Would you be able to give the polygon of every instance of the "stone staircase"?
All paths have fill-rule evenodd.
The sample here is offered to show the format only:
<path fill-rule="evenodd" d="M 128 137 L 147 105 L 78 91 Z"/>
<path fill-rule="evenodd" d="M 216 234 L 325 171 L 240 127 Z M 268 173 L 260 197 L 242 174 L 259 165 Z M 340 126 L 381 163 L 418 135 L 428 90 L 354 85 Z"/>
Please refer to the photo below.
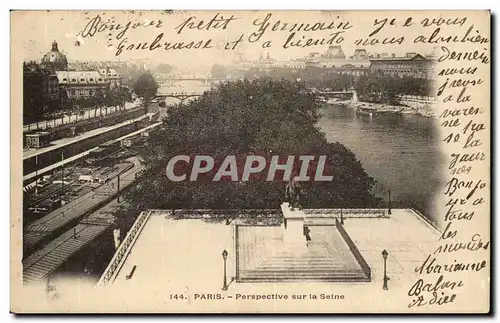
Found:
<path fill-rule="evenodd" d="M 309 226 L 311 240 L 307 242 L 307 247 L 302 248 L 287 245 L 283 243 L 282 238 L 283 233 L 278 226 L 273 229 L 267 228 L 249 227 L 241 228 L 238 254 L 244 262 L 240 263 L 238 279 L 239 282 L 316 281 L 341 282 L 363 282 L 370 281 L 370 277 L 367 277 L 335 226 Z M 261 241 L 257 244 L 251 244 L 255 240 Z M 260 238 L 255 238 L 256 234 Z"/>
<path fill-rule="evenodd" d="M 74 254 L 105 231 L 107 227 L 100 225 L 80 225 L 76 226 L 74 230 L 67 231 L 47 245 L 47 247 L 31 255 L 23 261 L 23 282 L 26 284 L 43 280 L 49 275 L 61 266 Z M 76 231 L 76 238 L 73 236 Z"/>

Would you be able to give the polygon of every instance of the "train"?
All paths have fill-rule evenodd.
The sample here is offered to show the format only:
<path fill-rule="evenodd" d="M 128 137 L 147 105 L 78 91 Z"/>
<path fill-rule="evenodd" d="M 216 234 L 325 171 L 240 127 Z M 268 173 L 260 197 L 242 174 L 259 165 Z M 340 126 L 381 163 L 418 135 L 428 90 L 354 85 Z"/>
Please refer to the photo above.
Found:
<path fill-rule="evenodd" d="M 100 165 L 109 161 L 109 157 L 121 150 L 120 142 L 116 139 L 107 142 L 101 145 L 97 148 L 90 152 L 85 162 L 89 165 Z"/>
<path fill-rule="evenodd" d="M 102 127 L 110 126 L 139 117 L 145 113 L 143 107 L 139 107 L 124 111 L 118 111 L 112 114 L 107 115 L 101 118 L 97 117 L 89 119 L 81 120 L 77 122 L 68 123 L 60 125 L 54 128 L 48 129 L 44 133 L 47 138 L 48 142 L 55 141 L 64 138 L 74 137 L 83 133 Z M 28 132 L 24 134 L 24 147 L 37 147 L 40 145 L 33 145 L 29 137 L 37 136 L 37 132 Z"/>
<path fill-rule="evenodd" d="M 89 150 L 107 141 L 116 139 L 155 123 L 159 121 L 159 111 L 151 115 L 140 120 L 137 120 L 110 131 L 94 135 L 94 136 L 53 149 L 40 154 L 23 159 L 23 176 L 30 174 L 52 165 L 58 162 Z"/>

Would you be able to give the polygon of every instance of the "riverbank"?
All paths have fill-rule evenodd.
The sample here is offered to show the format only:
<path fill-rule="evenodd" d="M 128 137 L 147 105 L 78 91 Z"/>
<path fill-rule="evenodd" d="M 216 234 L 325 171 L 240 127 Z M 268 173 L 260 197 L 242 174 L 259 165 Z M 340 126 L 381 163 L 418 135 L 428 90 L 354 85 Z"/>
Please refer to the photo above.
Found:
<path fill-rule="evenodd" d="M 382 114 L 409 115 L 413 115 L 425 117 L 437 117 L 432 109 L 432 105 L 428 104 L 429 105 L 412 106 L 401 104 L 403 105 L 392 105 L 380 103 L 366 102 L 359 101 L 355 102 L 349 101 L 337 102 L 331 105 L 344 105 L 350 108 L 356 109 L 360 107 L 366 107 L 375 111 Z"/>

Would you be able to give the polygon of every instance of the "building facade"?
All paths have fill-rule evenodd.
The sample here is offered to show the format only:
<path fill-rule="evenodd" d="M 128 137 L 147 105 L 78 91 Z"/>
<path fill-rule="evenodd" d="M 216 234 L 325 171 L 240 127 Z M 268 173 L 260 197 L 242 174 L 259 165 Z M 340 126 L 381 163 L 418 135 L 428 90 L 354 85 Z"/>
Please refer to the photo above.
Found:
<path fill-rule="evenodd" d="M 41 100 L 44 101 L 57 100 L 59 97 L 59 84 L 57 76 L 49 70 L 43 67 L 35 62 L 29 62 L 23 64 L 23 72 L 25 88 L 29 93 L 33 93 L 36 91 L 37 95 L 39 95 Z"/>
<path fill-rule="evenodd" d="M 341 46 L 330 46 L 327 51 L 323 54 L 316 52 L 312 53 L 303 59 L 305 62 L 306 67 L 312 67 L 328 69 L 330 73 L 337 74 L 344 74 L 358 76 L 366 74 L 370 72 L 370 62 L 366 50 L 362 49 L 356 49 L 352 57 L 347 58 Z"/>
<path fill-rule="evenodd" d="M 56 92 L 59 94 L 60 90 L 65 91 L 68 98 L 78 99 L 81 98 L 90 98 L 95 96 L 100 90 L 104 91 L 109 87 L 110 89 L 122 87 L 122 79 L 115 69 L 92 64 L 96 62 L 88 62 L 87 66 L 84 61 L 77 64 L 70 64 L 72 68 L 68 69 L 68 61 L 66 55 L 60 52 L 56 41 L 54 41 L 50 52 L 46 53 L 42 58 L 40 66 L 52 74 L 51 78 L 58 87 Z"/>
<path fill-rule="evenodd" d="M 97 70 L 99 73 L 106 82 L 108 82 L 111 89 L 116 88 L 118 88 L 122 86 L 122 80 L 121 76 L 117 73 L 115 69 L 112 69 L 108 67 L 105 67 L 107 68 Z"/>
<path fill-rule="evenodd" d="M 42 119 L 44 114 L 50 111 L 57 109 L 59 101 L 59 87 L 58 80 L 55 74 L 35 62 L 23 63 L 23 122 L 30 123 Z"/>
<path fill-rule="evenodd" d="M 435 60 L 423 56 L 415 53 L 407 53 L 407 55 L 403 57 L 396 57 L 394 54 L 390 57 L 378 57 L 370 59 L 372 72 L 377 72 L 379 71 L 386 75 L 402 77 L 409 77 L 423 79 L 432 79 L 434 75 Z"/>
<path fill-rule="evenodd" d="M 341 46 L 330 46 L 323 55 L 318 52 L 314 52 L 305 57 L 286 61 L 278 61 L 269 56 L 265 57 L 261 55 L 259 59 L 254 61 L 247 61 L 241 58 L 235 64 L 236 70 L 245 71 L 252 69 L 257 69 L 262 71 L 279 70 L 283 69 L 297 71 L 307 68 L 319 68 L 326 69 L 335 74 L 345 74 L 357 76 L 365 74 L 370 72 L 370 62 L 366 50 L 362 49 L 356 49 L 352 57 L 347 58 Z"/>
<path fill-rule="evenodd" d="M 71 99 L 90 98 L 95 96 L 100 91 L 103 93 L 110 85 L 110 81 L 97 71 L 58 71 L 56 73 L 60 88 L 67 92 L 67 97 Z"/>

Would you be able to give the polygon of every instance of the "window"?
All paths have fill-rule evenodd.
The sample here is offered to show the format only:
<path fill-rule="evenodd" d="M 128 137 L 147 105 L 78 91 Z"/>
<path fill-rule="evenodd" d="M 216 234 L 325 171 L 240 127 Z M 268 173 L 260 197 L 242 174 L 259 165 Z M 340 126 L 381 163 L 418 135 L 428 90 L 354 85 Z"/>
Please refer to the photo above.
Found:
<path fill-rule="evenodd" d="M 67 78 L 63 78 L 63 82 L 67 82 Z"/>
<path fill-rule="evenodd" d="M 78 81 L 74 78 L 70 81 L 74 82 Z"/>
<path fill-rule="evenodd" d="M 80 79 L 81 82 L 85 82 L 85 79 L 83 78 Z"/>
<path fill-rule="evenodd" d="M 98 81 L 101 82 L 102 82 L 102 78 L 99 78 Z"/>
<path fill-rule="evenodd" d="M 90 78 L 89 81 L 92 82 L 95 80 L 92 78 Z"/>
<path fill-rule="evenodd" d="M 70 94 L 74 96 L 75 95 L 75 91 L 76 90 L 72 89 L 70 90 Z"/>

